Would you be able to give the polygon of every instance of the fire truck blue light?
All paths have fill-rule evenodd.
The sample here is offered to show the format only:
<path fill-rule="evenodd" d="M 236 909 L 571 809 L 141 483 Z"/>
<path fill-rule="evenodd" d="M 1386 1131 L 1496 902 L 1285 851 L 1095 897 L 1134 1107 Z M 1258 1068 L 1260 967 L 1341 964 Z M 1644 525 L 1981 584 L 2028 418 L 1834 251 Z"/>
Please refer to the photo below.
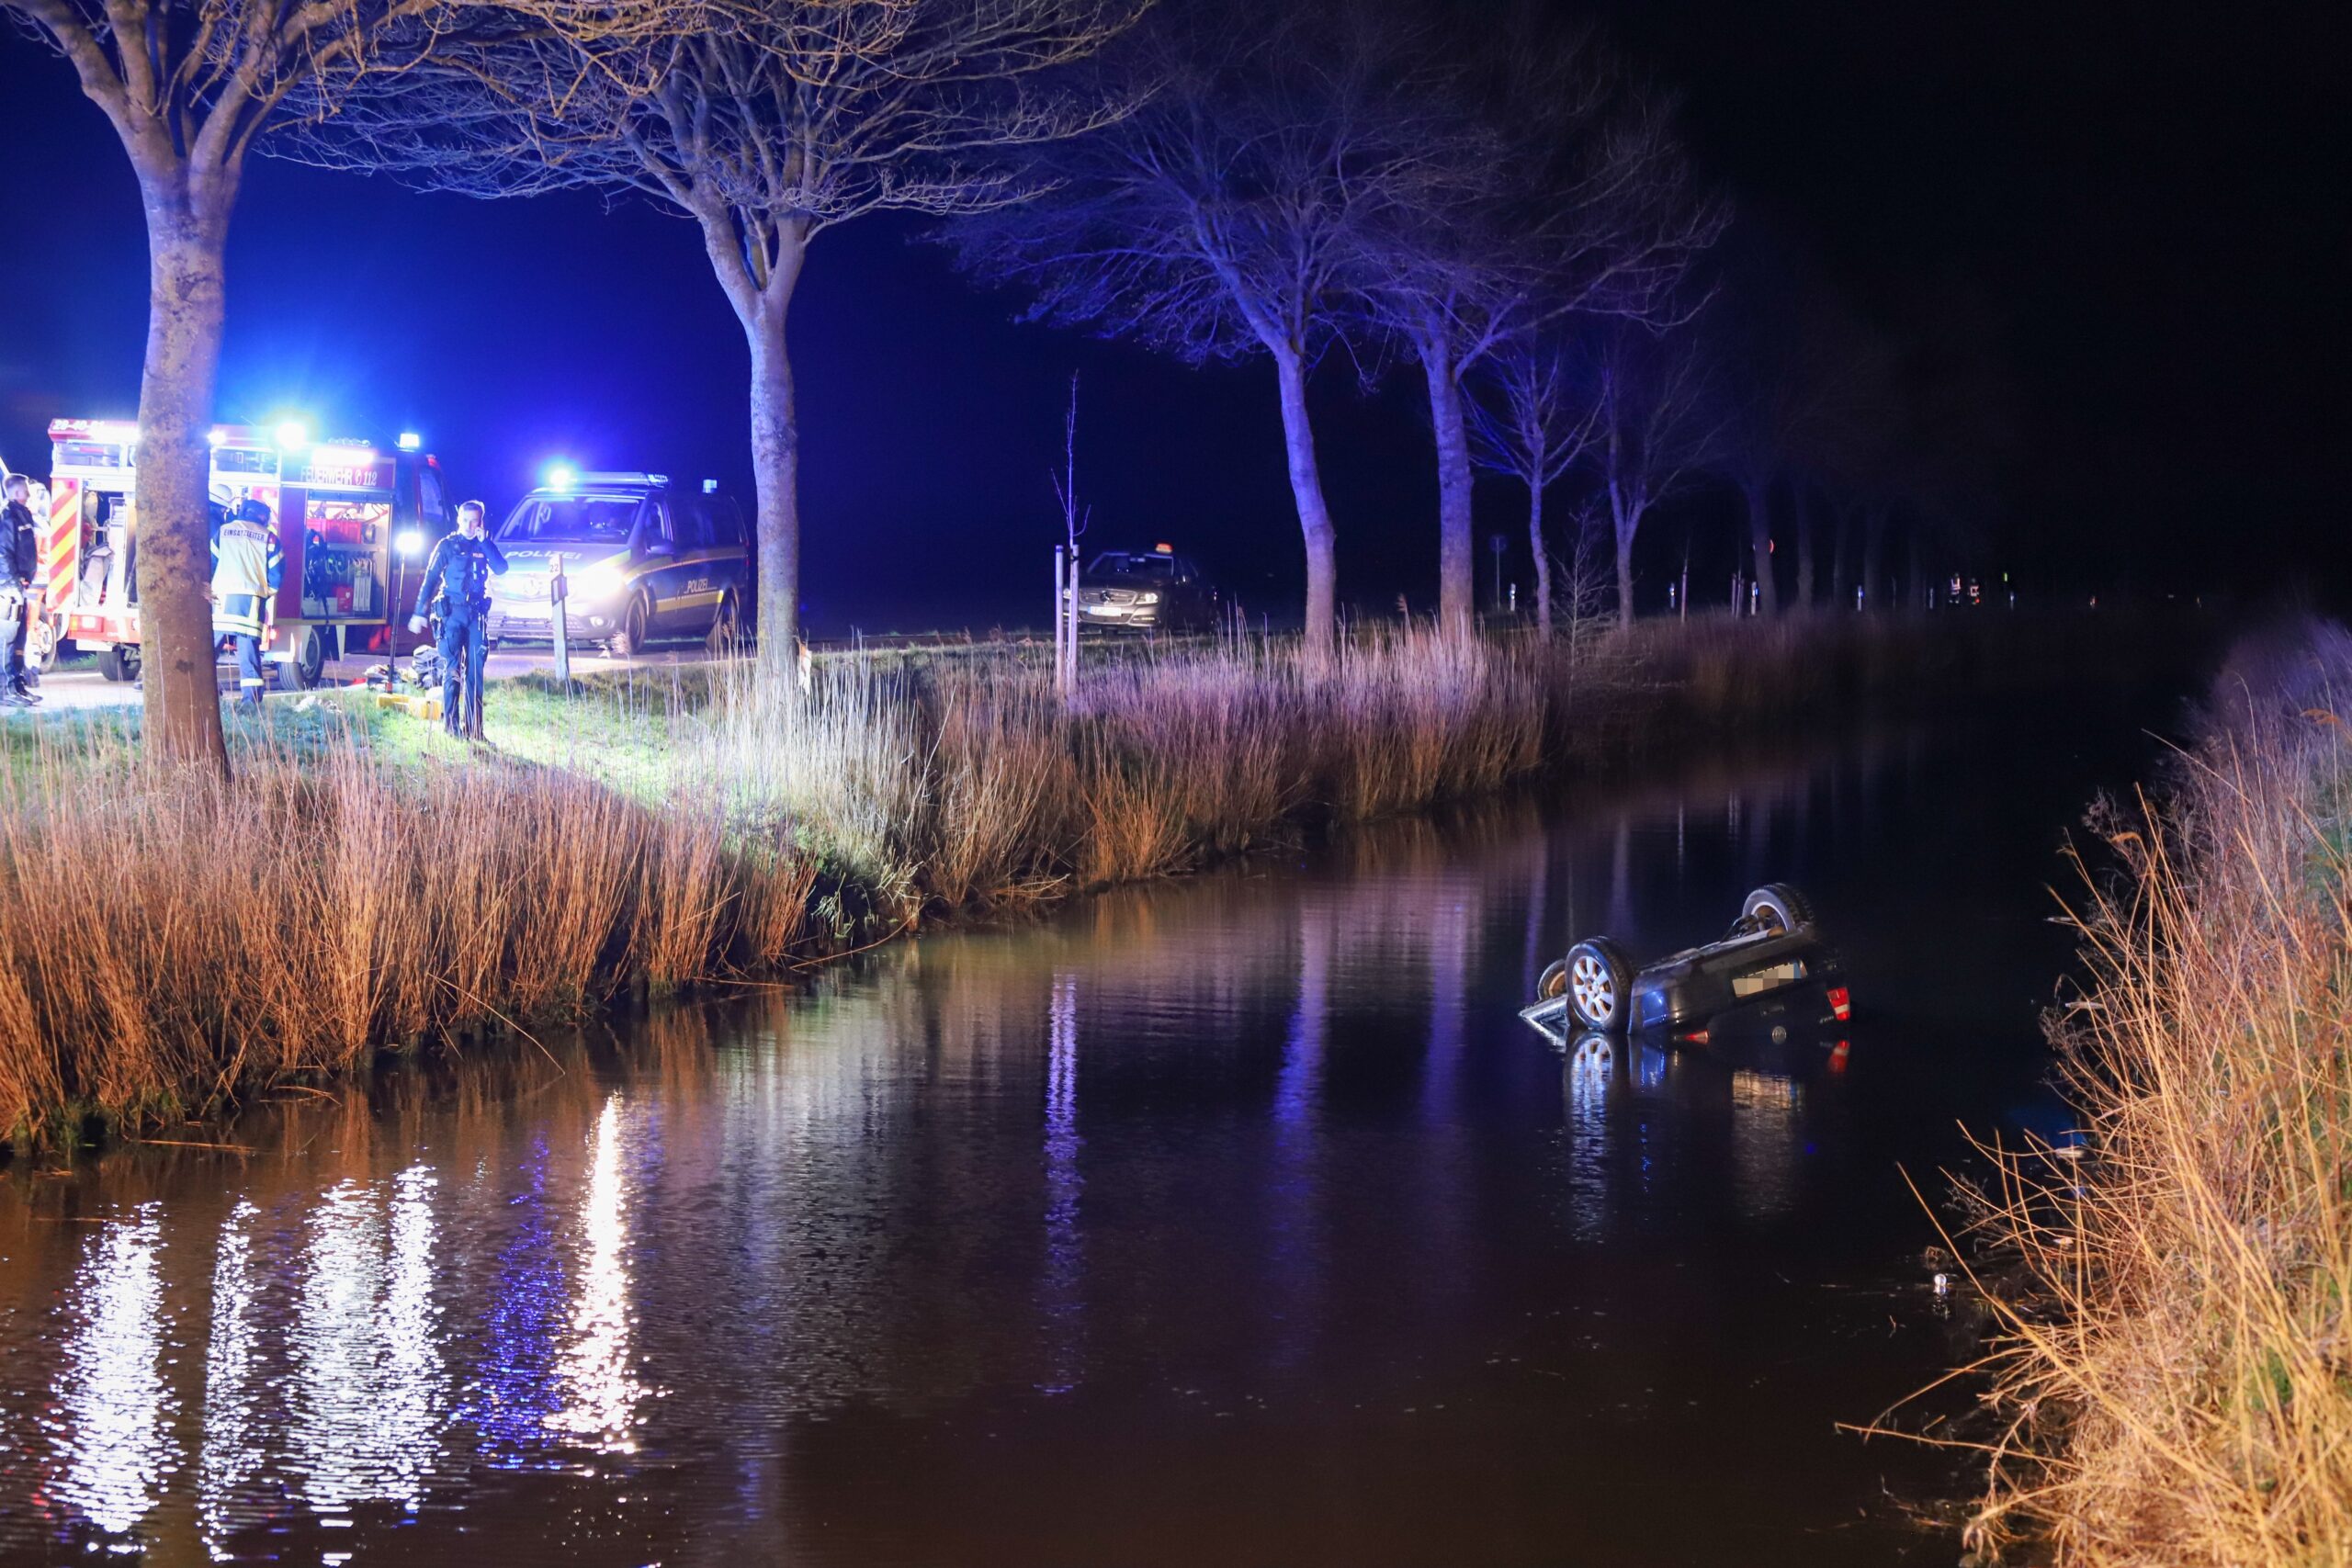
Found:
<path fill-rule="evenodd" d="M 408 452 L 419 451 L 422 447 L 421 434 L 414 432 L 402 432 L 398 435 L 397 442 L 399 450 Z"/>
<path fill-rule="evenodd" d="M 276 428 L 276 444 L 282 452 L 300 452 L 311 445 L 311 430 L 307 420 L 290 419 L 278 423 Z"/>

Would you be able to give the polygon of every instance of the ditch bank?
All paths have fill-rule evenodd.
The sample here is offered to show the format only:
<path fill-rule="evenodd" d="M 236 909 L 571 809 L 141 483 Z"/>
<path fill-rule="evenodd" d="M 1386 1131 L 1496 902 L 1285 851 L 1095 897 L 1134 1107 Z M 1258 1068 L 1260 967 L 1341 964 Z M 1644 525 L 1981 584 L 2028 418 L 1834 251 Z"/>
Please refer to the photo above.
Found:
<path fill-rule="evenodd" d="M 739 664 L 561 692 L 539 676 L 504 683 L 489 703 L 495 750 L 467 753 L 351 694 L 308 706 L 276 705 L 235 731 L 230 780 L 151 769 L 138 753 L 134 716 L 63 725 L 17 719 L 0 733 L 0 893 L 17 914 L 0 928 L 0 1126 L 14 1149 L 137 1134 L 226 1108 L 257 1084 L 321 1081 L 366 1070 L 380 1052 L 463 1049 L 589 1012 L 620 993 L 779 982 L 794 970 L 944 918 L 1001 913 L 1298 840 L 1299 836 L 1572 775 L 1622 773 L 1774 728 L 1932 713 L 1942 705 L 2141 678 L 2203 641 L 2197 629 L 2109 618 L 1987 615 L 1657 623 L 1572 647 L 1512 637 L 1462 644 L 1406 628 L 1357 635 L 1334 670 L 1314 670 L 1282 642 L 1096 651 L 1067 705 L 1030 650 L 826 660 L 807 694 L 760 691 Z"/>

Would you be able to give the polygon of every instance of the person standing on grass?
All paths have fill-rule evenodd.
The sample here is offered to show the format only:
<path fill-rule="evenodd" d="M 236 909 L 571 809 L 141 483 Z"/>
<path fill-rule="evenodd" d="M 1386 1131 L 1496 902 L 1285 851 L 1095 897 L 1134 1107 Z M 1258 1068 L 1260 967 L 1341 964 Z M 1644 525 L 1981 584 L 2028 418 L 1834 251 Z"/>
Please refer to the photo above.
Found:
<path fill-rule="evenodd" d="M 482 735 L 482 685 L 488 649 L 489 578 L 505 572 L 508 564 L 497 544 L 487 536 L 482 502 L 467 501 L 458 508 L 456 530 L 436 543 L 425 567 L 410 627 L 415 634 L 424 631 L 428 607 L 442 618 L 437 648 L 443 671 L 444 728 L 453 737 L 479 739 Z M 462 679 L 465 711 L 461 721 L 458 704 Z"/>
<path fill-rule="evenodd" d="M 270 601 L 282 581 L 283 558 L 266 503 L 250 497 L 237 503 L 213 541 L 211 590 L 214 637 L 228 638 L 234 646 L 238 668 L 240 705 L 261 706 L 266 684 L 262 640 Z"/>
<path fill-rule="evenodd" d="M 6 506 L 0 506 L 0 706 L 31 707 L 42 700 L 31 689 L 26 660 L 30 623 L 38 608 L 39 541 L 36 524 L 28 504 L 31 486 L 23 474 L 9 473 L 0 490 Z"/>

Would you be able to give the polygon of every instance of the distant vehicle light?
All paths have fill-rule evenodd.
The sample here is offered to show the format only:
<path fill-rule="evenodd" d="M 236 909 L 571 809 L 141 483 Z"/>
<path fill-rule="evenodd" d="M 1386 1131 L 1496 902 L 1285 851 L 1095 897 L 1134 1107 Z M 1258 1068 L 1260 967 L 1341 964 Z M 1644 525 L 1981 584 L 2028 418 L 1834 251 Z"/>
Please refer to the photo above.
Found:
<path fill-rule="evenodd" d="M 1172 555 L 1172 545 L 1166 542 L 1160 542 L 1155 545 L 1155 553 L 1162 555 Z"/>
<path fill-rule="evenodd" d="M 715 494 L 718 487 L 717 479 L 706 478 L 702 482 L 702 491 L 706 494 Z"/>
<path fill-rule="evenodd" d="M 300 420 L 288 420 L 279 423 L 275 429 L 276 444 L 282 452 L 300 452 L 311 446 L 311 430 L 308 422 Z"/>
<path fill-rule="evenodd" d="M 403 557 L 414 557 L 422 553 L 424 547 L 424 538 L 421 531 L 413 529 L 404 529 L 396 534 L 394 541 L 395 549 Z"/>
<path fill-rule="evenodd" d="M 397 446 L 399 450 L 406 452 L 414 452 L 422 449 L 421 434 L 413 432 L 401 432 L 397 438 Z"/>
<path fill-rule="evenodd" d="M 560 491 L 570 491 L 578 484 L 578 469 L 569 462 L 558 461 L 549 463 L 544 470 L 544 479 L 547 488 Z"/>

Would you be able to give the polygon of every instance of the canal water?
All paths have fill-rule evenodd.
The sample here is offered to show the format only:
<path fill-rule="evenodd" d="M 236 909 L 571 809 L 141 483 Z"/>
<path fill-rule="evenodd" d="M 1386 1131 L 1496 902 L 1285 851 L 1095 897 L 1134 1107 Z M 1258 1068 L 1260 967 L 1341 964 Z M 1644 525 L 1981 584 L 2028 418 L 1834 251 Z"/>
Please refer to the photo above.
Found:
<path fill-rule="evenodd" d="M 1871 734 L 1380 830 L 1181 883 L 1085 902 L 1035 924 L 929 936 L 828 972 L 810 989 L 666 1010 L 495 1060 L 391 1075 L 369 1096 L 284 1095 L 229 1127 L 59 1169 L 22 1161 L 0 1170 L 0 1562 L 939 1564 L 1822 1564 L 1951 1562 L 1958 1548 L 1913 1517 L 1966 1482 L 1947 1453 L 1850 1433 L 1968 1349 L 1931 1290 L 1933 1228 L 1904 1173 L 1933 1197 L 1975 1131 L 2051 1126 L 2036 1021 L 2071 949 L 2050 918 L 2063 837 L 2093 791 L 2144 776 L 2158 750 L 2139 727 L 2166 716 L 2104 704 Z M 1845 948 L 1859 1014 L 1847 1043 L 1758 1067 L 1696 1052 L 1564 1059 L 1514 1017 L 1538 971 L 1578 935 L 1605 930 L 1642 954 L 1717 935 L 1752 884 L 1798 881 Z"/>

